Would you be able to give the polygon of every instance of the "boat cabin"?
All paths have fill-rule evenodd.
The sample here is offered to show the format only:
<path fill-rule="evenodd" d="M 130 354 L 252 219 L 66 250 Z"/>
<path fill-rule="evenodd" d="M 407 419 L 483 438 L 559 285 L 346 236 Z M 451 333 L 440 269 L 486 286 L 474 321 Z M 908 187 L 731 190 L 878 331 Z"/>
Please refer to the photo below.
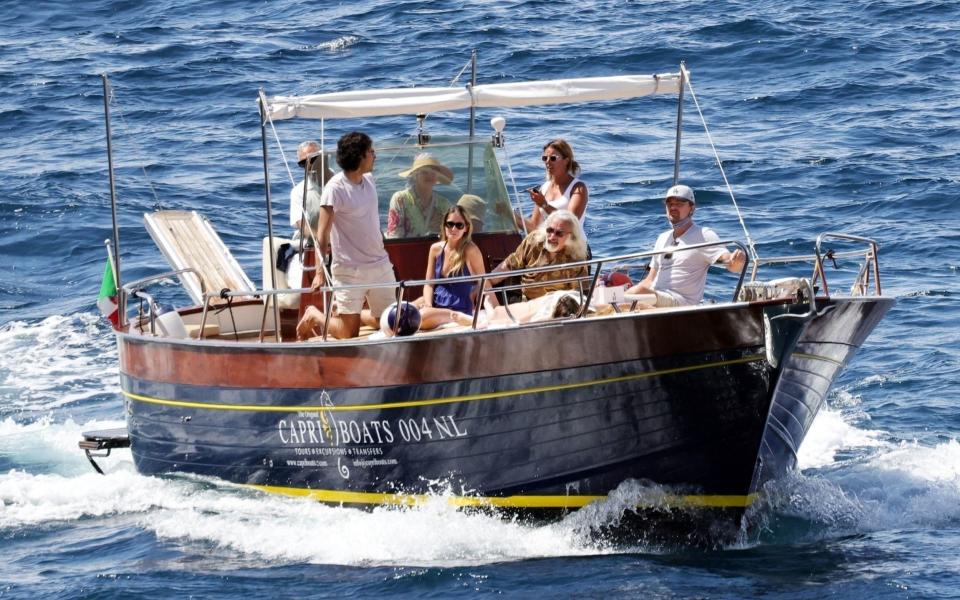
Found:
<path fill-rule="evenodd" d="M 507 188 L 491 140 L 465 137 L 433 138 L 426 144 L 407 144 L 375 143 L 377 159 L 374 175 L 378 190 L 382 232 L 398 281 L 423 279 L 429 246 L 438 240 L 444 214 L 450 207 L 460 204 L 470 216 L 473 226 L 472 239 L 481 248 L 486 268 L 490 270 L 516 248 L 523 234 L 517 227 Z M 409 205 L 415 201 L 417 179 L 424 170 L 433 171 L 435 184 L 432 188 L 432 196 L 421 209 Z M 327 164 L 335 164 L 335 151 L 327 152 Z M 419 156 L 421 166 L 416 165 Z M 414 166 L 420 167 L 410 173 Z"/>

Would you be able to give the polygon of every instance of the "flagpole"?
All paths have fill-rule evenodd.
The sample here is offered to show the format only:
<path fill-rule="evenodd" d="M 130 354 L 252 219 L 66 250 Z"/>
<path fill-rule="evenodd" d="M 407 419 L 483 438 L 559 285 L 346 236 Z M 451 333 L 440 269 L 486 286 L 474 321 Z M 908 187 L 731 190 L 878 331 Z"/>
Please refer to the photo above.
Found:
<path fill-rule="evenodd" d="M 104 110 L 106 133 L 108 168 L 111 202 L 112 224 L 113 255 L 110 254 L 110 248 L 108 244 L 108 253 L 114 273 L 115 284 L 118 291 L 118 305 L 119 317 L 118 324 L 122 329 L 125 325 L 125 297 L 121 285 L 121 276 L 119 260 L 120 253 L 116 190 L 112 152 L 112 140 L 109 105 L 110 93 L 110 87 L 107 74 L 103 72 L 102 77 L 104 96 Z"/>
<path fill-rule="evenodd" d="M 272 225 L 272 204 L 270 188 L 268 161 L 268 151 L 266 130 L 267 116 L 267 102 L 263 88 L 259 89 L 258 96 L 258 102 L 260 114 L 262 149 L 267 216 L 267 222 L 270 257 L 270 264 L 275 266 L 276 258 Z M 277 342 L 282 342 L 280 314 L 277 294 L 265 298 L 264 301 L 268 303 L 272 300 L 275 320 L 275 338 Z M 270 268 L 271 288 L 276 289 L 275 268 Z M 307 186 L 307 181 L 305 176 L 304 185 L 304 193 L 306 198 Z M 307 219 L 306 211 L 301 217 Z M 261 342 L 262 340 L 262 325 L 261 327 Z"/>
<path fill-rule="evenodd" d="M 116 286 L 117 282 L 116 269 L 116 265 L 112 248 L 111 240 L 107 238 L 104 242 L 106 249 L 109 262 L 113 271 L 114 285 Z"/>
<path fill-rule="evenodd" d="M 117 318 L 117 328 L 121 328 L 124 312 L 120 310 L 120 299 L 123 295 L 117 284 L 117 274 L 115 258 L 112 250 L 110 239 L 104 240 L 108 259 L 111 269 L 111 274 L 113 278 L 114 287 L 117 291 L 117 309 L 118 313 Z"/>

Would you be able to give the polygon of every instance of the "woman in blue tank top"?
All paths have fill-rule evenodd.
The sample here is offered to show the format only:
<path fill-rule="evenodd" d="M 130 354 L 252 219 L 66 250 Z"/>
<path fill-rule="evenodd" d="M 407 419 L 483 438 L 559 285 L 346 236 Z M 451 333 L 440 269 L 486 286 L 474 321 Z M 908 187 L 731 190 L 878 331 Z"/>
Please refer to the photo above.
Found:
<path fill-rule="evenodd" d="M 485 272 L 482 255 L 476 244 L 471 241 L 472 226 L 470 217 L 462 207 L 455 205 L 446 212 L 441 226 L 440 241 L 432 245 L 429 251 L 425 279 L 439 279 L 481 274 Z M 447 323 L 454 322 L 464 325 L 472 325 L 475 281 L 446 284 L 425 285 L 423 296 L 414 302 L 421 311 L 421 329 L 432 329 Z"/>

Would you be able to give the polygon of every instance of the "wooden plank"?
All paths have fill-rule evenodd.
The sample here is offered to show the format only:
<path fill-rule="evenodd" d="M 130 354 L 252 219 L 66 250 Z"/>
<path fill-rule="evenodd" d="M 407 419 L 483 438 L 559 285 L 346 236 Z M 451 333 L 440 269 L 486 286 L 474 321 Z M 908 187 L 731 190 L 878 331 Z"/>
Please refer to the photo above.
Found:
<path fill-rule="evenodd" d="M 175 269 L 192 268 L 199 272 L 208 292 L 217 292 L 225 288 L 236 291 L 252 290 L 252 284 L 212 229 L 208 227 L 200 215 L 192 211 L 159 211 L 149 216 L 158 243 L 169 257 L 172 265 Z M 223 303 L 222 299 L 213 303 Z"/>

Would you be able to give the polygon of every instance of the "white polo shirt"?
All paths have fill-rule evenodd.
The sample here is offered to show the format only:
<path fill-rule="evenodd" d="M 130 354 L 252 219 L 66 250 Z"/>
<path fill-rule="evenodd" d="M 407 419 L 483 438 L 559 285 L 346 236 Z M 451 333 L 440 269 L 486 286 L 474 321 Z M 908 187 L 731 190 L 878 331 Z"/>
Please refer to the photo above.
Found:
<path fill-rule="evenodd" d="M 679 305 L 696 305 L 703 299 L 707 270 L 727 251 L 722 245 L 656 256 L 651 259 L 651 266 L 658 269 L 653 284 L 653 289 L 671 295 Z M 719 241 L 717 234 L 711 229 L 694 224 L 681 236 L 674 241 L 672 228 L 658 236 L 655 246 L 655 250 L 666 249 L 672 247 L 680 248 L 696 244 Z"/>

